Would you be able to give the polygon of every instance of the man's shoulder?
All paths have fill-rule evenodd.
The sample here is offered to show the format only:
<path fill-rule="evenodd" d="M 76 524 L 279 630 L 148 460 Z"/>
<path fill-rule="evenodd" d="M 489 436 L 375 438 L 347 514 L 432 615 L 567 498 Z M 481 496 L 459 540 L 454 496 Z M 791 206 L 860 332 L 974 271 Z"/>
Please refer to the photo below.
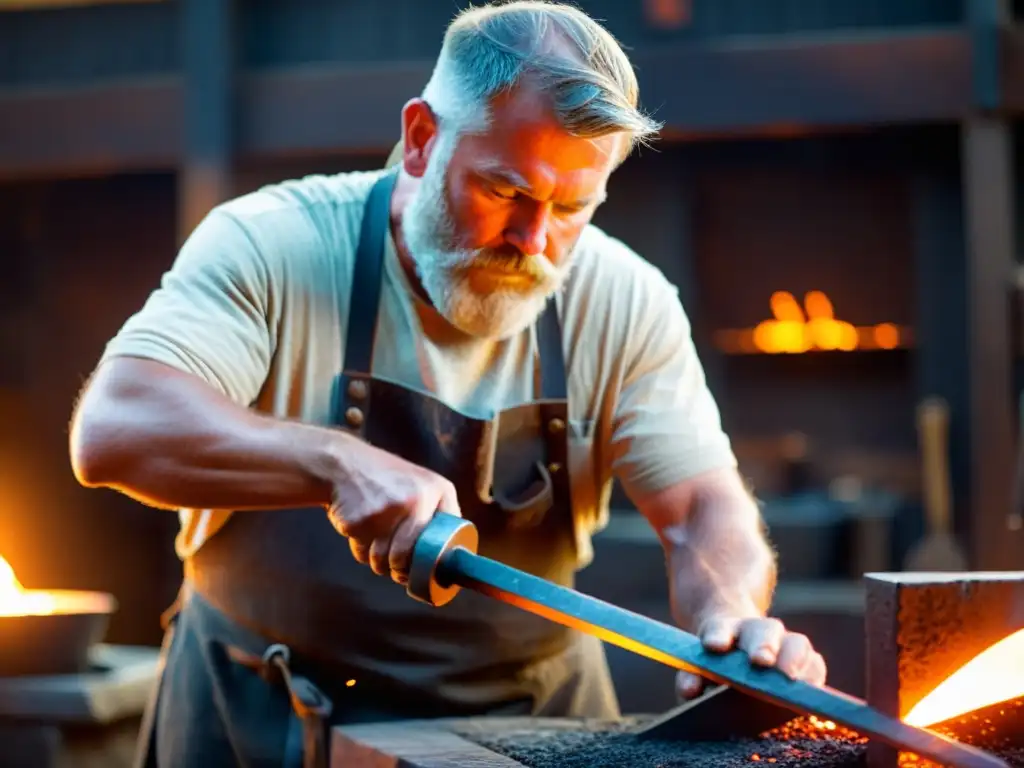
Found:
<path fill-rule="evenodd" d="M 316 226 L 324 220 L 350 216 L 361 217 L 362 208 L 375 181 L 382 175 L 384 171 L 350 172 L 329 175 L 311 175 L 270 184 L 218 205 L 217 211 L 234 219 L 246 229 L 280 231 L 280 226 Z"/>
<path fill-rule="evenodd" d="M 577 245 L 575 263 L 566 287 L 566 300 L 585 303 L 589 314 L 596 310 L 613 311 L 616 317 L 636 319 L 637 312 L 643 313 L 655 309 L 657 304 L 669 300 L 677 300 L 677 288 L 658 267 L 645 259 L 623 241 L 610 235 L 598 226 L 591 224 L 583 232 Z"/>
<path fill-rule="evenodd" d="M 317 175 L 271 184 L 218 205 L 208 216 L 208 220 L 222 222 L 216 230 L 244 242 L 243 251 L 262 264 L 272 282 L 316 282 L 351 259 L 357 243 L 365 202 L 374 183 L 383 172 L 351 172 L 332 175 Z"/>

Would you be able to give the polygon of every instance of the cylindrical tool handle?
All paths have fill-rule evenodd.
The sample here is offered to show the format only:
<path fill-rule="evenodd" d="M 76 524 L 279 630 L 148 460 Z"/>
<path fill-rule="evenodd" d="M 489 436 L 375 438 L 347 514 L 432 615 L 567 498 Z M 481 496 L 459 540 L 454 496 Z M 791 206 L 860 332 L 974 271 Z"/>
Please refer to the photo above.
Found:
<path fill-rule="evenodd" d="M 918 428 L 922 459 L 923 500 L 928 532 L 934 534 L 946 534 L 952 530 L 952 495 L 948 454 L 949 407 L 942 398 L 933 397 L 922 402 L 918 409 Z"/>

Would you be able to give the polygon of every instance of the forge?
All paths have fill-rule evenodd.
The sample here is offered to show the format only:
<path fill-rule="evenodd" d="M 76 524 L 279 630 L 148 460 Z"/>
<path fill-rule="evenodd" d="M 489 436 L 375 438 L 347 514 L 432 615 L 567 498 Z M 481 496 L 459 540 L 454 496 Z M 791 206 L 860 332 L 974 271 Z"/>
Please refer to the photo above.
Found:
<path fill-rule="evenodd" d="M 952 731 L 959 740 L 985 744 L 988 748 L 1019 750 L 1024 744 L 1024 722 L 1020 696 L 1024 693 L 1024 580 L 1024 573 L 916 573 L 866 574 L 865 630 L 868 702 L 881 711 L 917 725 Z M 914 762 L 911 755 L 898 755 L 883 745 L 871 743 L 867 752 L 871 768 Z"/>
<path fill-rule="evenodd" d="M 630 716 L 614 721 L 532 718 L 476 718 L 339 726 L 332 733 L 332 765 L 363 767 L 443 768 L 462 766 L 505 768 L 663 768 L 750 766 L 754 764 L 903 768 L 935 765 L 915 755 L 895 750 L 829 720 L 783 708 L 720 685 L 697 700 L 658 715 Z M 1020 573 L 879 573 L 866 575 L 867 703 L 881 713 L 990 752 L 1012 766 L 1024 766 L 1024 574 Z"/>

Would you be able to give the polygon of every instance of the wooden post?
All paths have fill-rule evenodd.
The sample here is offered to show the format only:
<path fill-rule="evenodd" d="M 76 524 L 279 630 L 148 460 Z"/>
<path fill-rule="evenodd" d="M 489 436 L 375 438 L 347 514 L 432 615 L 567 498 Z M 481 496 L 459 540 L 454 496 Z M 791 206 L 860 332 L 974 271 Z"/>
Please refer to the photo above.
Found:
<path fill-rule="evenodd" d="M 1013 390 L 1011 316 L 1011 290 L 1015 257 L 1012 129 L 1006 116 L 1000 113 L 1002 89 L 999 49 L 1000 35 L 1008 17 L 1007 0 L 968 0 L 967 7 L 974 43 L 975 112 L 962 122 L 961 154 L 966 230 L 970 403 L 971 503 L 970 548 L 973 567 L 980 570 L 1008 570 L 1024 568 L 1024 534 L 1011 525 L 1015 464 L 1016 394 Z"/>
<path fill-rule="evenodd" d="M 969 371 L 965 362 L 969 357 L 967 283 L 962 188 L 955 166 L 957 144 L 950 142 L 949 150 L 952 167 L 930 160 L 928 168 L 918 172 L 913 183 L 916 287 L 916 318 L 914 326 L 918 400 L 937 395 L 950 404 L 949 464 L 953 487 L 954 531 L 959 536 L 970 536 L 970 426 Z"/>
<path fill-rule="evenodd" d="M 179 200 L 178 238 L 181 243 L 210 210 L 231 195 L 235 102 L 235 0 L 182 0 L 180 12 L 182 57 L 185 87 L 183 159 L 179 171 Z"/>

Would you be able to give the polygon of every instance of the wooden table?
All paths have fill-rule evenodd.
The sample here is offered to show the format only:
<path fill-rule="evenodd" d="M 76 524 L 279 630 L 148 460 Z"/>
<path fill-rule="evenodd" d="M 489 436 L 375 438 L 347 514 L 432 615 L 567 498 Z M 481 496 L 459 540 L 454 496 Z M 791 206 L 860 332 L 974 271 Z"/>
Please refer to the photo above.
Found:
<path fill-rule="evenodd" d="M 526 729 L 579 729 L 580 722 L 569 719 L 551 719 L 522 717 L 411 721 L 391 723 L 340 726 L 333 728 L 331 744 L 331 765 L 347 768 L 381 768 L 399 766 L 406 768 L 523 768 L 522 763 L 496 753 L 464 737 L 475 729 L 488 733 Z"/>

